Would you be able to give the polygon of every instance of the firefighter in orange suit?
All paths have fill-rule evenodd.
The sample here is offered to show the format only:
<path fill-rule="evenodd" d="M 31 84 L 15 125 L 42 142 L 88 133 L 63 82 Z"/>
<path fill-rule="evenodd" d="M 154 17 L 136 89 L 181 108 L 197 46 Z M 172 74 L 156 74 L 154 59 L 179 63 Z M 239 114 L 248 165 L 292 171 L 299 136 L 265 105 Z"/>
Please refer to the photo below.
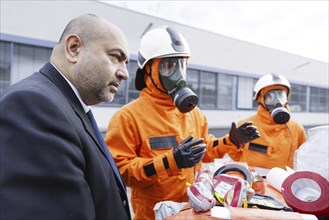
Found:
<path fill-rule="evenodd" d="M 138 56 L 138 63 L 139 67 L 136 74 L 135 85 L 140 92 L 140 96 L 117 111 L 111 119 L 108 128 L 105 140 L 115 160 L 125 182 L 131 189 L 131 203 L 133 208 L 135 219 L 154 219 L 155 215 L 153 209 L 156 203 L 168 200 L 179 202 L 188 202 L 186 183 L 194 181 L 194 174 L 196 170 L 201 168 L 201 162 L 211 162 L 215 158 L 221 158 L 226 153 L 221 151 L 224 142 L 236 148 L 231 141 L 232 137 L 244 143 L 259 137 L 258 129 L 249 122 L 231 131 L 231 136 L 226 138 L 216 138 L 208 132 L 207 119 L 197 106 L 198 97 L 191 89 L 186 86 L 186 77 L 187 61 L 190 56 L 190 50 L 185 38 L 171 27 L 160 27 L 149 31 L 142 38 Z"/>
<path fill-rule="evenodd" d="M 294 152 L 305 142 L 307 137 L 304 129 L 302 125 L 294 120 L 290 119 L 290 109 L 288 103 L 291 93 L 291 87 L 289 81 L 281 75 L 273 74 L 267 74 L 260 78 L 255 85 L 253 98 L 256 100 L 259 105 L 257 110 L 257 114 L 239 122 L 238 124 L 242 124 L 248 121 L 253 121 L 255 126 L 257 127 L 261 137 L 248 143 L 243 144 L 238 148 L 229 148 L 229 154 L 232 159 L 236 161 L 246 162 L 250 166 L 270 169 L 274 167 L 284 168 L 288 166 L 293 169 Z"/>

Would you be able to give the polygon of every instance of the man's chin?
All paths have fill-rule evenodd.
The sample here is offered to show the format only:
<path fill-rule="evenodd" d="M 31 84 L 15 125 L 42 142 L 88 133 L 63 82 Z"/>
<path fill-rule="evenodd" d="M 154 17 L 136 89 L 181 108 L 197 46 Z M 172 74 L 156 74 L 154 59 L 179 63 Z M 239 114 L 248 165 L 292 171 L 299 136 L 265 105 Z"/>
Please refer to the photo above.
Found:
<path fill-rule="evenodd" d="M 107 94 L 103 99 L 103 102 L 108 103 L 112 102 L 114 98 L 115 94 L 116 93 L 111 93 Z"/>

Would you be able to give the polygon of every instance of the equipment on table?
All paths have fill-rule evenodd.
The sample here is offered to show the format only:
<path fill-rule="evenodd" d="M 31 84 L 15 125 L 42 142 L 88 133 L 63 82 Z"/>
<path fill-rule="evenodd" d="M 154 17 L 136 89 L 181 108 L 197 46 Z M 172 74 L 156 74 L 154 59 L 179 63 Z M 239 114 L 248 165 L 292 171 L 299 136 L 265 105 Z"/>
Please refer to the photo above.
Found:
<path fill-rule="evenodd" d="M 276 210 L 293 211 L 291 207 L 286 206 L 277 200 L 270 196 L 259 194 L 255 194 L 248 202 L 248 208 L 256 208 L 265 209 Z"/>
<path fill-rule="evenodd" d="M 251 188 L 249 183 L 241 178 L 224 174 L 219 174 L 221 175 L 214 176 L 214 194 L 218 202 L 222 205 L 228 205 L 234 207 L 242 207 L 247 208 L 247 201 L 251 199 L 252 198 L 254 194 L 254 190 Z"/>
<path fill-rule="evenodd" d="M 208 211 L 213 207 L 215 206 L 216 202 L 214 195 L 213 184 L 211 175 L 208 170 L 203 170 L 201 169 L 197 171 L 196 177 L 194 183 L 187 188 L 187 194 L 189 198 L 189 203 L 190 207 L 192 207 L 195 212 L 203 212 Z"/>

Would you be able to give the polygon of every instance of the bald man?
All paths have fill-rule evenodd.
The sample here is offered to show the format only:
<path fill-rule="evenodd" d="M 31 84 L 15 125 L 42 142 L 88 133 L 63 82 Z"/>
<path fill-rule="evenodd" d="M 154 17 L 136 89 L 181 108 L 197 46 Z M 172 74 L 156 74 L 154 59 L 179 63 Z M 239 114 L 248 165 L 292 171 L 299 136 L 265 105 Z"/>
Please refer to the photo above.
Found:
<path fill-rule="evenodd" d="M 111 102 L 122 80 L 128 80 L 126 65 L 128 59 L 128 46 L 125 36 L 117 26 L 104 19 L 92 14 L 85 14 L 70 21 L 64 31 L 58 43 L 53 50 L 50 61 L 37 72 L 4 90 L 0 99 L 0 129 L 1 133 L 0 158 L 0 219 L 52 219 L 56 220 L 73 219 L 99 219 L 103 220 L 112 219 L 131 219 L 125 186 L 110 154 L 102 148 L 102 142 L 97 138 L 98 133 L 93 120 L 88 118 L 89 106 L 104 102 Z"/>

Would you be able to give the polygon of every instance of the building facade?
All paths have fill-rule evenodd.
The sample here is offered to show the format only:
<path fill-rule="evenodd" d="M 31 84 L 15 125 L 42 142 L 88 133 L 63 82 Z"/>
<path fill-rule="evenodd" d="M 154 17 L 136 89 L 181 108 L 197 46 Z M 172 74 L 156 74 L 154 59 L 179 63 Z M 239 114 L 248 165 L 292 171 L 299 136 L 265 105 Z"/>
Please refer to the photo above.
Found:
<path fill-rule="evenodd" d="M 211 132 L 217 133 L 223 129 L 225 134 L 233 121 L 238 121 L 255 113 L 257 105 L 252 99 L 254 85 L 260 76 L 270 73 L 276 73 L 284 75 L 292 84 L 292 95 L 289 103 L 292 111 L 292 118 L 299 121 L 306 127 L 329 124 L 329 92 L 328 63 L 323 62 L 250 43 L 195 28 L 170 21 L 170 17 L 166 20 L 113 6 L 100 2 L 86 1 L 1 1 L 0 62 L 0 90 L 5 88 L 36 71 L 49 60 L 52 48 L 60 38 L 61 33 L 69 20 L 84 13 L 93 13 L 108 19 L 120 27 L 126 35 L 128 39 L 131 58 L 128 67 L 130 76 L 129 80 L 122 84 L 118 93 L 111 104 L 101 104 L 93 107 L 96 119 L 102 131 L 106 131 L 108 122 L 115 111 L 123 105 L 138 97 L 139 91 L 135 89 L 134 82 L 137 65 L 137 56 L 138 48 L 141 37 L 148 29 L 162 25 L 172 26 L 184 35 L 190 45 L 192 56 L 189 61 L 188 70 L 188 86 L 199 96 L 199 106 L 207 116 Z"/>

